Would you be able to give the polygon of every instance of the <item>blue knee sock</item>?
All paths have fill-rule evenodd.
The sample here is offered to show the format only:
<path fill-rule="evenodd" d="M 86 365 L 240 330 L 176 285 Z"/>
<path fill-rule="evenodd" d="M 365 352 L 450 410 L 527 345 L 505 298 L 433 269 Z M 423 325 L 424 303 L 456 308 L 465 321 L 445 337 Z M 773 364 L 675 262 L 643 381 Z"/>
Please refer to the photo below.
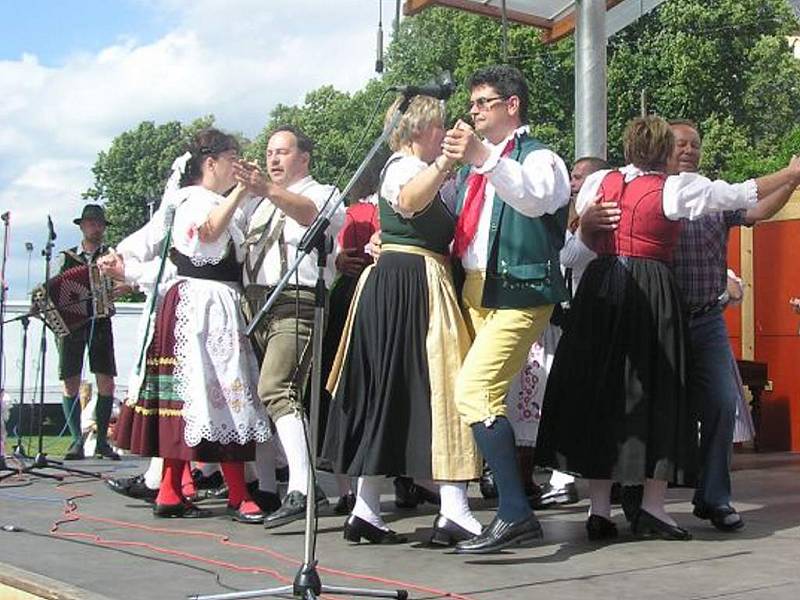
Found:
<path fill-rule="evenodd" d="M 512 427 L 505 417 L 497 417 L 491 425 L 487 426 L 482 422 L 472 424 L 473 435 L 480 450 L 493 473 L 498 491 L 499 501 L 497 516 L 505 521 L 517 521 L 527 518 L 532 512 L 525 494 L 517 462 L 515 440 Z"/>

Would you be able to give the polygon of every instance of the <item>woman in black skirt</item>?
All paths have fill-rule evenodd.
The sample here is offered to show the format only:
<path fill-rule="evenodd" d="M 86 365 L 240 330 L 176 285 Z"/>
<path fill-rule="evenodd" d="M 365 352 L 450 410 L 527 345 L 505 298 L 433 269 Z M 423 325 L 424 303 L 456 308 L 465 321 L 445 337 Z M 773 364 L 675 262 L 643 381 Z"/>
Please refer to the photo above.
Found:
<path fill-rule="evenodd" d="M 669 177 L 664 171 L 674 143 L 669 124 L 656 116 L 632 120 L 624 134 L 626 166 L 618 170 L 601 170 L 589 177 L 580 192 L 575 206 L 581 215 L 594 202 L 617 202 L 621 211 L 620 225 L 613 231 L 596 233 L 588 242 L 599 255 L 586 270 L 572 304 L 570 328 L 560 342 L 546 389 L 536 457 L 541 464 L 575 473 L 589 479 L 591 503 L 587 529 L 590 540 L 616 537 L 617 530 L 610 518 L 610 489 L 613 480 L 626 484 L 645 484 L 641 508 L 631 521 L 635 532 L 670 539 L 690 539 L 690 534 L 679 526 L 663 507 L 667 484 L 691 485 L 696 475 L 698 442 L 697 415 L 686 393 L 685 320 L 681 296 L 669 266 L 680 231 L 680 219 L 693 219 L 710 212 L 749 207 L 779 187 L 796 184 L 799 164 L 794 159 L 789 167 L 773 175 L 735 185 L 711 180 L 691 172 Z"/>
<path fill-rule="evenodd" d="M 361 275 L 329 383 L 333 394 L 323 453 L 335 472 L 359 477 L 355 507 L 345 523 L 344 538 L 356 542 L 365 539 L 373 543 L 399 543 L 405 539 L 388 529 L 380 515 L 379 476 L 407 476 L 419 479 L 434 479 L 440 482 L 441 512 L 435 521 L 432 542 L 447 545 L 476 535 L 482 529 L 468 509 L 465 482 L 479 475 L 480 460 L 469 428 L 460 421 L 453 397 L 455 377 L 470 342 L 459 308 L 446 257 L 456 221 L 437 193 L 453 164 L 441 154 L 444 115 L 440 102 L 428 97 L 415 97 L 389 140 L 393 153 L 383 170 L 379 202 L 382 248 L 378 262 Z M 387 113 L 387 121 L 397 108 L 397 103 Z"/>

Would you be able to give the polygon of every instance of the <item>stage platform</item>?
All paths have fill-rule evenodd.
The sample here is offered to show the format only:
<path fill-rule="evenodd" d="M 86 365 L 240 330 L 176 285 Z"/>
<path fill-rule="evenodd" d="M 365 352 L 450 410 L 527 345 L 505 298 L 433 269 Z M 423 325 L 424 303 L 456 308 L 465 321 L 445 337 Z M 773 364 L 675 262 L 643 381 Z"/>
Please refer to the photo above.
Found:
<path fill-rule="evenodd" d="M 633 539 L 619 509 L 614 514 L 622 536 L 612 545 L 587 542 L 584 525 L 587 502 L 540 513 L 546 537 L 539 546 L 486 556 L 461 556 L 425 546 L 436 511 L 430 504 L 417 511 L 395 510 L 389 480 L 382 501 L 393 529 L 409 536 L 411 542 L 397 546 L 348 545 L 342 538 L 343 517 L 325 514 L 319 518 L 318 558 L 324 583 L 351 587 L 406 588 L 414 599 L 454 598 L 463 600 L 526 599 L 658 599 L 795 600 L 800 594 L 800 454 L 736 454 L 734 478 L 735 504 L 746 520 L 746 529 L 734 534 L 721 533 L 691 515 L 690 490 L 670 490 L 670 510 L 695 537 L 691 542 L 641 541 Z M 214 594 L 282 585 L 293 578 L 304 550 L 302 521 L 268 533 L 261 526 L 236 524 L 222 516 L 224 504 L 203 503 L 220 515 L 204 520 L 155 520 L 148 505 L 116 495 L 100 481 L 70 478 L 61 483 L 43 479 L 5 480 L 0 491 L 0 599 L 117 600 L 178 600 L 194 594 Z M 129 459 L 122 462 L 88 461 L 73 464 L 114 476 L 142 471 L 144 461 Z M 473 505 L 481 522 L 488 523 L 494 513 L 484 500 L 475 496 Z M 330 478 L 324 478 L 323 485 L 332 496 L 336 489 Z M 471 495 L 478 495 L 477 486 L 471 486 Z"/>

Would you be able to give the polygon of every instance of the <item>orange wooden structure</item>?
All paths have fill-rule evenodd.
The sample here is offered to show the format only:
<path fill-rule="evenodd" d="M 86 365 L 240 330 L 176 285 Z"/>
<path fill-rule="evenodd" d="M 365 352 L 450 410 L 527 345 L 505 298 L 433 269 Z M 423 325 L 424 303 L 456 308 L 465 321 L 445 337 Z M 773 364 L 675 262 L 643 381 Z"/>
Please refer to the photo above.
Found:
<path fill-rule="evenodd" d="M 729 266 L 742 276 L 746 285 L 745 300 L 741 306 L 728 308 L 726 315 L 732 346 L 736 357 L 768 363 L 770 385 L 762 397 L 762 418 L 760 434 L 761 450 L 800 450 L 800 336 L 798 331 L 800 317 L 791 310 L 788 301 L 791 296 L 800 296 L 800 248 L 794 248 L 800 238 L 800 193 L 796 192 L 786 207 L 771 219 L 750 229 L 732 230 L 729 245 Z"/>

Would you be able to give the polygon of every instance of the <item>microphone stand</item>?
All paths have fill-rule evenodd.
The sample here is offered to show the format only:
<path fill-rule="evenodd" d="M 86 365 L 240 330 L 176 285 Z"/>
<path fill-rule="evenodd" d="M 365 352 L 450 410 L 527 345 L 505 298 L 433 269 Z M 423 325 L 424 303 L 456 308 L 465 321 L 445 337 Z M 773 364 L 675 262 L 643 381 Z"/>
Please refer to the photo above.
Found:
<path fill-rule="evenodd" d="M 405 95 L 403 101 L 338 198 L 327 206 L 310 226 L 299 245 L 295 260 L 275 287 L 265 304 L 248 325 L 245 332 L 249 337 L 275 302 L 301 263 L 313 250 L 317 249 L 317 282 L 315 288 L 315 306 L 314 317 L 310 411 L 311 443 L 306 430 L 306 444 L 310 465 L 306 491 L 305 540 L 304 560 L 296 575 L 292 585 L 257 590 L 208 595 L 189 595 L 189 600 L 235 600 L 247 598 L 288 595 L 305 600 L 315 600 L 322 594 L 333 594 L 403 600 L 408 598 L 407 590 L 384 590 L 323 585 L 317 569 L 316 546 L 317 524 L 315 494 L 316 475 L 315 468 L 318 440 L 318 420 L 320 405 L 323 336 L 326 289 L 323 275 L 327 260 L 326 231 L 334 214 L 369 163 L 401 119 L 413 96 Z"/>
<path fill-rule="evenodd" d="M 2 413 L 2 395 L 5 391 L 4 352 L 4 320 L 6 304 L 6 284 L 5 277 L 8 254 L 9 212 L 5 212 L 0 217 L 4 225 L 4 231 L 2 251 L 2 264 L 0 267 L 0 416 Z M 6 471 L 13 472 L 17 472 L 6 465 L 5 456 L 5 439 L 0 437 L 1 444 L 0 445 L 0 472 Z"/>
<path fill-rule="evenodd" d="M 57 469 L 70 474 L 81 475 L 100 479 L 102 475 L 98 473 L 65 466 L 63 461 L 49 459 L 43 449 L 43 429 L 45 385 L 45 369 L 47 349 L 47 328 L 43 322 L 40 339 L 39 354 L 39 366 L 40 370 L 39 389 L 38 451 L 31 464 L 23 468 L 19 473 L 30 474 L 40 477 L 59 480 L 63 480 L 64 475 L 37 472 L 40 469 Z M 49 227 L 47 241 L 42 252 L 45 259 L 45 281 L 44 292 L 47 298 L 49 291 L 47 283 L 50 279 L 52 250 L 55 237 L 51 226 Z M 0 478 L 0 480 L 10 476 L 5 475 Z"/>

